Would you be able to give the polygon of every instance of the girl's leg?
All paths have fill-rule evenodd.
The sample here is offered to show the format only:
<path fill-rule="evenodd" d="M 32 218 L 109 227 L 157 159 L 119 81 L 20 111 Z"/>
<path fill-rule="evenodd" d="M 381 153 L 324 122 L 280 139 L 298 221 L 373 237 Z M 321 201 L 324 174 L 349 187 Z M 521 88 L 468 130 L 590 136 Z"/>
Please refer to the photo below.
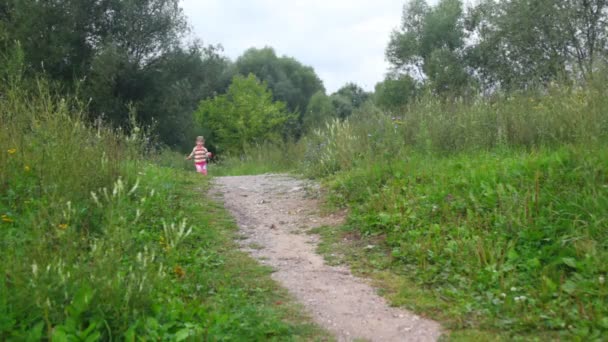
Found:
<path fill-rule="evenodd" d="M 203 164 L 195 163 L 196 171 L 198 173 L 204 173 L 202 174 L 206 173 L 203 171 L 203 167 L 204 165 Z"/>
<path fill-rule="evenodd" d="M 202 166 L 202 168 L 201 173 L 206 176 L 207 174 L 207 163 L 203 163 Z"/>

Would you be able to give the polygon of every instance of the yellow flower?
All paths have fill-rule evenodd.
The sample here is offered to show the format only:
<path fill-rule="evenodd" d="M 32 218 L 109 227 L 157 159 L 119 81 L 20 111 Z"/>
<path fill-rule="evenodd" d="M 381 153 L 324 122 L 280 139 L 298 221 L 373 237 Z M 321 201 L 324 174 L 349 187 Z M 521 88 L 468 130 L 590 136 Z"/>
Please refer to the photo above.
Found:
<path fill-rule="evenodd" d="M 2 216 L 2 221 L 5 222 L 9 223 L 13 222 L 13 218 L 12 220 L 8 215 L 4 214 Z"/>
<path fill-rule="evenodd" d="M 17 149 L 16 148 L 12 148 L 6 151 L 10 154 L 12 154 L 16 153 Z"/>
<path fill-rule="evenodd" d="M 62 223 L 63 224 L 59 224 L 58 227 L 63 230 L 66 230 L 68 228 L 68 224 Z"/>
<path fill-rule="evenodd" d="M 25 165 L 24 167 L 24 171 L 27 172 L 29 172 L 31 170 L 30 167 L 31 166 Z"/>

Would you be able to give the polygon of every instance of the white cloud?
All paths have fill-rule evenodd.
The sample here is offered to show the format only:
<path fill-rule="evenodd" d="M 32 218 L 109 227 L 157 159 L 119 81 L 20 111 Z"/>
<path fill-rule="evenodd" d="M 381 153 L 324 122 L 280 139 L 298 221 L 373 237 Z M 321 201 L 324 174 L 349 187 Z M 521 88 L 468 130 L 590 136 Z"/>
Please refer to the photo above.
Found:
<path fill-rule="evenodd" d="M 328 92 L 332 92 L 348 82 L 355 82 L 367 90 L 373 90 L 374 85 L 382 80 L 388 68 L 384 55 L 391 31 L 399 26 L 403 6 L 406 0 L 349 0 L 294 0 L 290 1 L 272 0 L 182 0 L 182 6 L 191 23 L 195 36 L 201 39 L 207 44 L 221 44 L 230 58 L 234 60 L 250 47 L 272 46 L 278 54 L 293 57 L 304 64 L 312 66 L 323 81 Z"/>

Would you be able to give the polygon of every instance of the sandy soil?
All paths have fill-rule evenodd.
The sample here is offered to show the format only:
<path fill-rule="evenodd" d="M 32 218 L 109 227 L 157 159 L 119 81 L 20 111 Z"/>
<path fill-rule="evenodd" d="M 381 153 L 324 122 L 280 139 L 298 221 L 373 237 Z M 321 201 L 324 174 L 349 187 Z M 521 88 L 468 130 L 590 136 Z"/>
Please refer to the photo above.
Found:
<path fill-rule="evenodd" d="M 338 216 L 319 216 L 318 187 L 313 183 L 282 175 L 259 175 L 255 176 L 223 177 L 216 178 L 213 193 L 222 201 L 236 219 L 244 238 L 240 241 L 242 248 L 262 263 L 274 267 L 273 277 L 306 307 L 316 322 L 333 333 L 338 341 L 351 341 L 358 339 L 373 341 L 436 341 L 441 334 L 441 329 L 438 323 L 425 319 L 405 310 L 390 307 L 365 280 L 353 276 L 346 267 L 326 265 L 322 257 L 315 253 L 318 236 L 305 233 L 310 229 L 324 225 L 340 224 L 342 218 Z"/>

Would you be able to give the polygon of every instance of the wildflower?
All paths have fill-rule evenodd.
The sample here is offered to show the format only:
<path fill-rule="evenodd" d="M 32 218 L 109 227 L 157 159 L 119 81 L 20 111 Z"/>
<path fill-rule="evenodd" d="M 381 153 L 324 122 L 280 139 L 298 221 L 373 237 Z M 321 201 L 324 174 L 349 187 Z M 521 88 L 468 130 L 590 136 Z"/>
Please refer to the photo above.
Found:
<path fill-rule="evenodd" d="M 24 167 L 24 171 L 27 172 L 29 172 L 31 170 L 30 167 L 31 166 L 25 165 Z"/>
<path fill-rule="evenodd" d="M 11 223 L 13 222 L 13 218 L 12 220 L 8 215 L 4 214 L 2 216 L 2 221 L 7 223 Z"/>
<path fill-rule="evenodd" d="M 605 282 L 605 277 L 602 275 L 600 275 L 598 279 L 599 283 L 603 285 Z"/>
<path fill-rule="evenodd" d="M 62 223 L 63 224 L 59 224 L 58 227 L 63 230 L 66 230 L 68 228 L 68 224 Z"/>
<path fill-rule="evenodd" d="M 10 148 L 12 149 L 9 149 L 6 151 L 10 154 L 12 154 L 16 153 L 17 149 L 15 148 Z"/>
<path fill-rule="evenodd" d="M 185 276 L 185 271 L 178 265 L 177 264 L 174 268 L 174 272 L 177 277 L 182 278 Z"/>
<path fill-rule="evenodd" d="M 510 291 L 511 290 L 513 292 L 517 291 L 517 288 L 515 287 L 511 287 Z"/>
<path fill-rule="evenodd" d="M 38 267 L 36 263 L 33 263 L 32 266 L 32 272 L 35 277 L 37 275 Z"/>

